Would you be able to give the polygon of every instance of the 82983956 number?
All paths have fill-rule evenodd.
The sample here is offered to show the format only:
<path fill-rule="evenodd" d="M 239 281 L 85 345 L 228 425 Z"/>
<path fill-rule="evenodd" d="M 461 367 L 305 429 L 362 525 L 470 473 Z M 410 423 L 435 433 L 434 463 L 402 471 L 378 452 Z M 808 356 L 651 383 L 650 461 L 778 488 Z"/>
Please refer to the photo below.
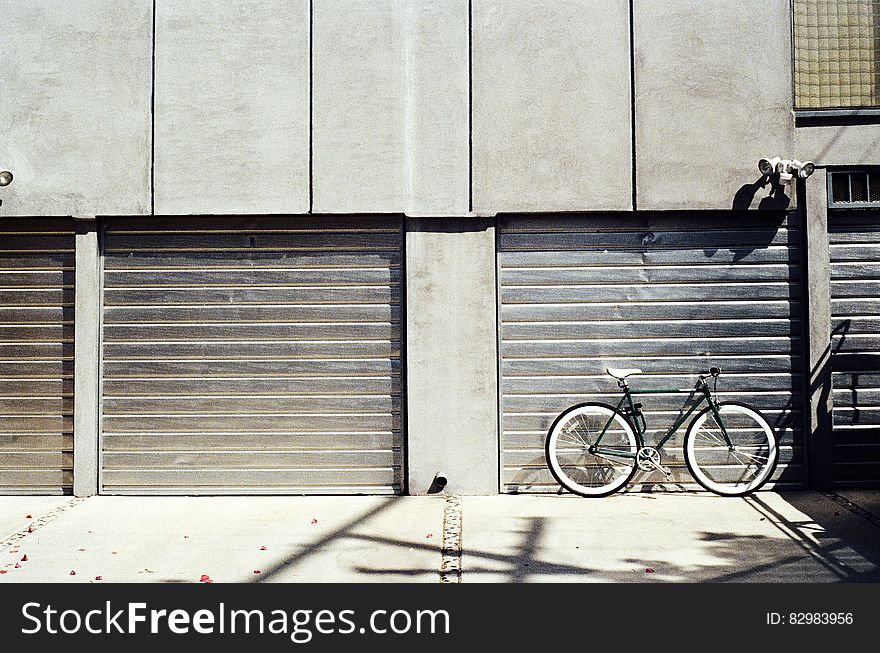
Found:
<path fill-rule="evenodd" d="M 853 623 L 853 617 L 852 613 L 821 613 L 817 612 L 813 613 L 790 613 L 789 620 L 792 625 L 809 625 L 813 624 L 820 625 L 825 625 L 844 624 L 848 625 Z"/>

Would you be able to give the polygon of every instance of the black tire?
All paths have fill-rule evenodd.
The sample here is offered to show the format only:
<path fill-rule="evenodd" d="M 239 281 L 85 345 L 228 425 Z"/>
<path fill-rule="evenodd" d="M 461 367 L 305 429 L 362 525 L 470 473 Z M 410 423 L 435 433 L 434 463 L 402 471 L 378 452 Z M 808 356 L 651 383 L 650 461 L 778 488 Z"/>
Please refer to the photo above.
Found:
<path fill-rule="evenodd" d="M 623 415 L 612 407 L 601 403 L 588 402 L 573 406 L 565 410 L 555 419 L 548 432 L 545 444 L 545 453 L 549 469 L 556 480 L 562 487 L 578 495 L 588 497 L 600 497 L 609 495 L 623 488 L 633 476 L 637 468 L 635 456 L 639 446 L 634 430 Z M 619 428 L 609 430 L 603 439 L 604 446 L 632 453 L 634 457 L 615 459 L 590 453 L 587 448 L 609 419 L 613 419 Z"/>
<path fill-rule="evenodd" d="M 728 447 L 710 407 L 706 407 L 695 416 L 688 428 L 684 442 L 685 460 L 689 471 L 694 479 L 707 490 L 723 496 L 743 496 L 758 490 L 770 479 L 778 464 L 779 454 L 778 439 L 771 424 L 757 409 L 743 403 L 731 401 L 716 404 L 725 422 L 733 447 Z"/>

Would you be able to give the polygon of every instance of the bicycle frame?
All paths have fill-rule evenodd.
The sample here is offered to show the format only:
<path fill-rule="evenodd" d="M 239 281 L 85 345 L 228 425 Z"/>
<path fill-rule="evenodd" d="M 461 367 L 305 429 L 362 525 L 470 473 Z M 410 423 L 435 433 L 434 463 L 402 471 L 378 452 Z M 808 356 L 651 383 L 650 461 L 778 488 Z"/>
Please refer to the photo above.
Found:
<path fill-rule="evenodd" d="M 701 397 L 692 404 L 688 410 L 678 417 L 674 423 L 655 446 L 658 450 L 667 442 L 699 407 L 707 402 L 719 426 L 727 445 L 732 447 L 725 425 L 707 383 L 703 380 L 700 386 L 692 390 L 674 389 L 631 390 L 625 382 L 618 383 L 623 390 L 624 394 L 615 408 L 615 413 L 619 413 L 625 416 L 633 416 L 630 421 L 636 435 L 638 450 L 644 447 L 644 436 L 647 432 L 647 425 L 643 415 L 641 425 L 637 419 L 638 411 L 633 400 L 633 396 L 657 394 L 687 394 L 692 395 L 701 390 Z M 604 449 L 600 446 L 601 442 L 609 428 L 616 418 L 612 415 L 607 422 L 595 442 L 590 448 L 590 452 L 606 456 L 615 456 L 625 458 L 636 458 L 638 453 L 624 452 L 618 449 L 612 450 Z"/>

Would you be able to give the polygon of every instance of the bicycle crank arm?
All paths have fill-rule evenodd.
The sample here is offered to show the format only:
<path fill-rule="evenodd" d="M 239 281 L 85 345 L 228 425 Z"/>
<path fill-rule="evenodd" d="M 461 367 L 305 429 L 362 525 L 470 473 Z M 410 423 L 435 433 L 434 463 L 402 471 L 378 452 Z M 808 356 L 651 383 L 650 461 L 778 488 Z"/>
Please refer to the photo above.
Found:
<path fill-rule="evenodd" d="M 651 460 L 646 461 L 653 470 L 662 473 L 665 477 L 667 481 L 672 481 L 672 472 L 670 468 L 658 464 Z"/>

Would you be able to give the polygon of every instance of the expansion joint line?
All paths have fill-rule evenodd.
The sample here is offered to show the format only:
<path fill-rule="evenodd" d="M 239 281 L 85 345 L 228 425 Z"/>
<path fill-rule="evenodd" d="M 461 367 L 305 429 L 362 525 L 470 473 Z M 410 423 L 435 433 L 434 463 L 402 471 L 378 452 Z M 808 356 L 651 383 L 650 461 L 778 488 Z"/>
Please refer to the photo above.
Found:
<path fill-rule="evenodd" d="M 443 520 L 442 555 L 439 573 L 441 583 L 461 583 L 462 511 L 461 497 L 451 495 L 446 497 L 444 507 Z"/>
<path fill-rule="evenodd" d="M 835 503 L 845 508 L 852 513 L 861 517 L 876 527 L 880 527 L 880 516 L 879 516 L 838 494 L 834 492 L 825 491 L 820 493 Z"/>
<path fill-rule="evenodd" d="M 86 498 L 71 498 L 70 500 L 34 520 L 26 527 L 18 531 L 12 533 L 0 540 L 0 548 L 12 545 L 17 542 L 27 537 L 28 535 L 37 531 L 44 526 L 50 523 L 72 508 L 86 500 Z"/>

